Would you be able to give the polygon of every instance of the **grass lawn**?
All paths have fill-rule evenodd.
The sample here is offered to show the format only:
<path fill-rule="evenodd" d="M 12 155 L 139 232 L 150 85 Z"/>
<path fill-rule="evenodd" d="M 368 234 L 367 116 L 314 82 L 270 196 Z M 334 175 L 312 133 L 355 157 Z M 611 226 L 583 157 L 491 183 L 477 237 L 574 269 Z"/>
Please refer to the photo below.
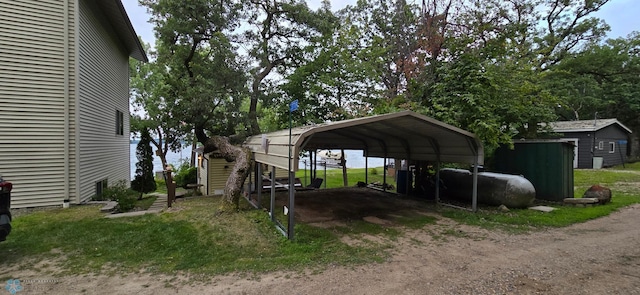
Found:
<path fill-rule="evenodd" d="M 135 207 L 137 207 L 143 210 L 147 210 L 153 204 L 157 198 L 156 196 L 152 196 L 146 195 L 148 196 L 142 196 L 144 197 L 140 200 L 137 200 Z"/>
<path fill-rule="evenodd" d="M 348 186 L 354 187 L 360 181 L 365 182 L 365 178 L 370 183 L 376 182 L 383 183 L 383 167 L 370 167 L 368 170 L 368 180 L 366 177 L 364 168 L 350 168 L 347 170 L 348 182 Z M 318 169 L 317 174 L 318 178 L 323 178 L 323 183 L 321 188 L 332 188 L 344 187 L 342 169 L 327 169 L 325 174 L 325 170 Z M 300 179 L 303 184 L 310 184 L 310 172 L 306 170 L 306 179 L 304 170 L 300 170 L 296 172 L 296 177 L 300 178 Z M 395 179 L 389 175 L 386 175 L 386 183 L 395 185 Z"/>
<path fill-rule="evenodd" d="M 334 264 L 353 264 L 382 261 L 386 255 L 379 245 L 372 244 L 355 247 L 344 244 L 331 230 L 297 224 L 297 240 L 293 243 L 286 240 L 275 228 L 263 211 L 248 209 L 248 205 L 238 213 L 217 215 L 215 211 L 221 201 L 221 197 L 201 197 L 181 201 L 179 212 L 118 219 L 105 219 L 96 206 L 78 206 L 67 209 L 58 209 L 33 213 L 16 218 L 12 224 L 14 228 L 6 242 L 0 243 L 0 251 L 12 255 L 0 255 L 0 264 L 9 265 L 17 263 L 27 266 L 43 257 L 64 257 L 62 268 L 70 273 L 102 272 L 113 273 L 145 271 L 167 273 L 186 271 L 196 274 L 217 274 L 233 272 L 259 272 L 288 269 L 299 270 L 310 267 Z"/>
<path fill-rule="evenodd" d="M 0 252 L 10 255 L 0 255 L 0 264 L 6 266 L 30 267 L 43 258 L 52 258 L 60 263 L 63 271 L 69 274 L 97 273 L 116 274 L 127 272 L 175 273 L 185 271 L 200 277 L 233 272 L 248 273 L 328 267 L 330 265 L 350 265 L 384 261 L 393 247 L 391 242 L 374 243 L 366 241 L 349 245 L 340 240 L 345 235 L 356 238 L 365 234 L 381 236 L 383 241 L 393 241 L 408 229 L 425 228 L 438 219 L 418 214 L 399 217 L 394 226 L 389 227 L 356 220 L 346 225 L 329 228 L 319 228 L 300 222 L 296 222 L 296 239 L 293 243 L 285 239 L 275 228 L 263 210 L 251 210 L 243 199 L 242 208 L 238 213 L 216 214 L 221 202 L 220 197 L 199 197 L 180 200 L 173 212 L 117 219 L 105 219 L 96 206 L 77 206 L 67 209 L 55 209 L 22 215 L 14 219 L 12 233 L 5 242 L 0 243 Z M 562 207 L 556 204 L 549 204 L 559 209 L 549 213 L 527 210 L 512 210 L 505 213 L 497 211 L 494 207 L 481 207 L 479 214 L 432 205 L 435 212 L 463 223 L 519 233 L 540 228 L 564 226 L 607 215 L 621 207 L 640 202 L 640 166 L 630 171 L 594 170 L 575 170 L 576 196 L 581 195 L 589 185 L 599 184 L 611 187 L 614 197 L 610 204 L 587 208 Z M 342 187 L 341 170 L 327 170 L 327 187 Z M 349 185 L 354 186 L 357 181 L 364 181 L 364 169 L 349 169 Z M 375 168 L 377 173 L 370 173 L 369 182 L 382 181 L 382 168 Z M 152 199 L 144 199 L 149 205 Z M 319 171 L 319 178 L 325 173 Z"/>

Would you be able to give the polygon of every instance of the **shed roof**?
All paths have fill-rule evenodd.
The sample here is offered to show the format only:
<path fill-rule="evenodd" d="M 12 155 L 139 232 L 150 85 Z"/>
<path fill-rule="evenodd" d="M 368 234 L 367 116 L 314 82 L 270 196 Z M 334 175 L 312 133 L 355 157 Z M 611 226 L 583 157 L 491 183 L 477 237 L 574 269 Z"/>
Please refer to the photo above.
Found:
<path fill-rule="evenodd" d="M 555 132 L 561 133 L 566 132 L 591 132 L 596 131 L 609 126 L 616 124 L 629 133 L 633 132 L 627 127 L 614 118 L 609 119 L 585 120 L 569 121 L 565 121 L 551 122 L 550 124 L 552 128 Z"/>
<path fill-rule="evenodd" d="M 480 140 L 472 133 L 423 115 L 410 111 L 399 112 L 328 123 L 291 128 L 291 139 L 292 155 L 297 155 L 301 150 L 335 149 L 364 150 L 364 156 L 461 163 L 484 164 L 484 152 Z M 256 161 L 288 170 L 289 146 L 289 129 L 253 136 L 247 139 L 245 143 L 254 153 Z M 291 164 L 292 170 L 298 170 L 298 157 L 293 157 Z"/>
<path fill-rule="evenodd" d="M 141 61 L 147 62 L 148 60 L 146 53 L 132 25 L 121 0 L 102 0 L 100 1 L 94 1 L 100 8 L 106 16 L 108 21 L 117 34 L 117 37 L 127 50 L 129 56 Z"/>

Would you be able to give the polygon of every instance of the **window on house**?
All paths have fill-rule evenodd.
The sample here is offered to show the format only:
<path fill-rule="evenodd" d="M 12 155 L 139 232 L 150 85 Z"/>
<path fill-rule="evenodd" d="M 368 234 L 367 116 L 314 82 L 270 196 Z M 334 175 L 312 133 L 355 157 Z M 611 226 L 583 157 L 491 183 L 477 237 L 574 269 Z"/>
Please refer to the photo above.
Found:
<path fill-rule="evenodd" d="M 107 188 L 108 184 L 107 179 L 103 179 L 105 180 L 97 181 L 96 184 L 96 195 L 97 199 L 99 199 Z"/>
<path fill-rule="evenodd" d="M 614 153 L 615 151 L 615 142 L 609 142 L 609 153 Z"/>
<path fill-rule="evenodd" d="M 124 115 L 122 111 L 116 110 L 116 135 L 124 135 Z"/>
<path fill-rule="evenodd" d="M 604 148 L 604 143 L 605 142 L 601 141 L 598 143 L 598 148 L 599 150 L 603 150 Z"/>

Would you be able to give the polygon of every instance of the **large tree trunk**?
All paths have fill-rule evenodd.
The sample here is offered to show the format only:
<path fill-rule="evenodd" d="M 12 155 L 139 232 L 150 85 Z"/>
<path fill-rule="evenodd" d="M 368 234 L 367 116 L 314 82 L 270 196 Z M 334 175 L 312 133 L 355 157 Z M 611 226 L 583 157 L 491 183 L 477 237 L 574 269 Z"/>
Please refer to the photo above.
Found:
<path fill-rule="evenodd" d="M 237 210 L 239 206 L 239 201 L 242 194 L 242 189 L 245 181 L 249 174 L 251 165 L 251 152 L 249 148 L 232 145 L 227 137 L 219 136 L 215 136 L 208 138 L 202 129 L 196 128 L 196 135 L 199 141 L 204 144 L 204 153 L 206 153 L 218 150 L 227 161 L 236 161 L 227 180 L 223 194 L 223 204 L 220 209 L 223 211 Z"/>

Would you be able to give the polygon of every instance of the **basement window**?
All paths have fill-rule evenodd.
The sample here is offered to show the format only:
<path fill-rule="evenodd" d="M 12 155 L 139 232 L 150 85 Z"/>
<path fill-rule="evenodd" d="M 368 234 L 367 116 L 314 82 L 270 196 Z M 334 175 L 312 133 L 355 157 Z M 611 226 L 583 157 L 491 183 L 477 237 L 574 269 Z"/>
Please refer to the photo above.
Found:
<path fill-rule="evenodd" d="M 102 179 L 104 180 L 97 181 L 96 184 L 96 195 L 97 199 L 101 199 L 100 198 L 106 189 L 107 189 L 108 183 L 107 179 Z"/>

